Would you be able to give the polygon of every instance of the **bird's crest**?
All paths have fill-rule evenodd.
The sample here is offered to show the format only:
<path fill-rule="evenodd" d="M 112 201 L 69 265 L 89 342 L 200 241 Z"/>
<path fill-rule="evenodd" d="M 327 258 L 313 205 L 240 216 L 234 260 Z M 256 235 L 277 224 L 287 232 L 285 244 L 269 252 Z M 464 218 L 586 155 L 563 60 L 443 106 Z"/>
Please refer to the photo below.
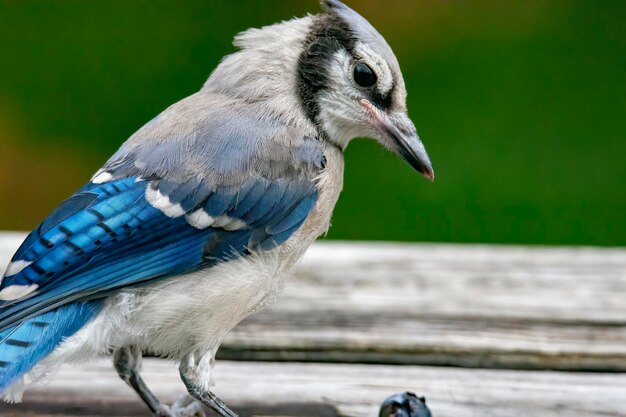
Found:
<path fill-rule="evenodd" d="M 338 0 L 321 0 L 321 4 L 326 12 L 337 16 L 345 22 L 358 40 L 375 48 L 387 61 L 393 67 L 399 69 L 399 65 L 396 57 L 391 48 L 381 34 L 362 16 L 354 10 Z"/>

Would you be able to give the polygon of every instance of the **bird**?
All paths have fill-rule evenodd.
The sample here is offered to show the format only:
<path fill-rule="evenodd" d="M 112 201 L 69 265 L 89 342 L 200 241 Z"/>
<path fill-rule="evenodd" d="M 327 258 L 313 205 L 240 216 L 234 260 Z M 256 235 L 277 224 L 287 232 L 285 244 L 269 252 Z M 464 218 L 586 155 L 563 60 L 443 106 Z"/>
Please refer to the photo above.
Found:
<path fill-rule="evenodd" d="M 352 139 L 366 136 L 380 143 L 430 180 L 435 179 L 432 164 L 407 112 L 405 84 L 397 58 L 386 40 L 365 18 L 339 0 L 321 0 L 321 12 L 245 31 L 235 36 L 236 51 L 224 58 L 198 92 L 172 105 L 131 135 L 83 187 L 62 203 L 29 234 L 8 265 L 0 284 L 0 391 L 6 401 L 18 401 L 29 385 L 64 363 L 84 363 L 99 357 L 112 357 L 115 371 L 139 396 L 156 417 L 177 417 L 200 414 L 203 405 L 224 417 L 237 416 L 211 389 L 216 350 L 229 331 L 247 316 L 272 301 L 284 286 L 284 277 L 315 240 L 329 229 L 332 212 L 343 187 L 344 151 Z M 140 374 L 141 357 L 146 352 L 178 362 L 180 376 L 190 399 L 167 406 L 154 396 Z"/>
<path fill-rule="evenodd" d="M 379 411 L 379 417 L 432 417 L 431 411 L 429 409 L 426 404 L 426 399 L 423 397 L 418 397 L 415 393 L 408 391 L 395 394 L 386 399 L 382 404 Z"/>

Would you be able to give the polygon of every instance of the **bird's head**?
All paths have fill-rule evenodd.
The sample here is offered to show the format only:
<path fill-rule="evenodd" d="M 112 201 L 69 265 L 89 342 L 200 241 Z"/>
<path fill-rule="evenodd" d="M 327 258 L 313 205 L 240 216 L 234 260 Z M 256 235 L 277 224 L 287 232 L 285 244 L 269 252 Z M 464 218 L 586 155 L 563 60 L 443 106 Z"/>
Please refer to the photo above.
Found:
<path fill-rule="evenodd" d="M 414 168 L 430 179 L 435 178 L 432 165 L 406 109 L 406 90 L 399 64 L 391 48 L 375 28 L 356 12 L 337 0 L 321 0 L 325 12 L 242 32 L 235 39 L 235 44 L 241 50 L 226 57 L 213 73 L 203 89 L 232 101 L 232 106 L 245 106 L 249 113 L 257 112 L 258 117 L 276 117 L 296 126 L 301 126 L 302 115 L 306 117 L 308 126 L 313 122 L 324 139 L 343 149 L 355 137 L 371 137 L 393 152 L 398 154 Z"/>
<path fill-rule="evenodd" d="M 321 0 L 326 12 L 315 16 L 298 62 L 299 84 L 300 93 L 307 114 L 326 135 L 326 139 L 344 149 L 352 138 L 369 136 L 400 156 L 410 165 L 429 179 L 434 179 L 434 172 L 427 153 L 417 133 L 414 125 L 407 115 L 405 85 L 398 61 L 390 47 L 382 36 L 367 20 L 338 0 Z"/>

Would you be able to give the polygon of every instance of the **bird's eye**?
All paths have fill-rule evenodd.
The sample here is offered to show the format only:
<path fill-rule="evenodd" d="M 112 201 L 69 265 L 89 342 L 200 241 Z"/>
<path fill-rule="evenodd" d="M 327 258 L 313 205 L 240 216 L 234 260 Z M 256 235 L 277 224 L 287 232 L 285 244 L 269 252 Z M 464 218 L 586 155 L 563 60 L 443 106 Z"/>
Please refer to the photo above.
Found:
<path fill-rule="evenodd" d="M 377 83 L 377 77 L 371 67 L 364 63 L 358 63 L 354 69 L 354 79 L 357 84 L 362 87 L 371 87 Z"/>

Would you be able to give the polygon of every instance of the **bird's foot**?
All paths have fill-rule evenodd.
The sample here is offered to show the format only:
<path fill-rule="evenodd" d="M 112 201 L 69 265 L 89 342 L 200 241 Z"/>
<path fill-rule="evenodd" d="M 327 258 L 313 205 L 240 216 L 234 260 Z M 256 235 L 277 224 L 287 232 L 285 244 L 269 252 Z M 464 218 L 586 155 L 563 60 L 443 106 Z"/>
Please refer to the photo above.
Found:
<path fill-rule="evenodd" d="M 186 395 L 176 400 L 170 407 L 164 407 L 155 412 L 154 417 L 206 417 L 205 409 L 203 405 L 188 395 Z"/>

